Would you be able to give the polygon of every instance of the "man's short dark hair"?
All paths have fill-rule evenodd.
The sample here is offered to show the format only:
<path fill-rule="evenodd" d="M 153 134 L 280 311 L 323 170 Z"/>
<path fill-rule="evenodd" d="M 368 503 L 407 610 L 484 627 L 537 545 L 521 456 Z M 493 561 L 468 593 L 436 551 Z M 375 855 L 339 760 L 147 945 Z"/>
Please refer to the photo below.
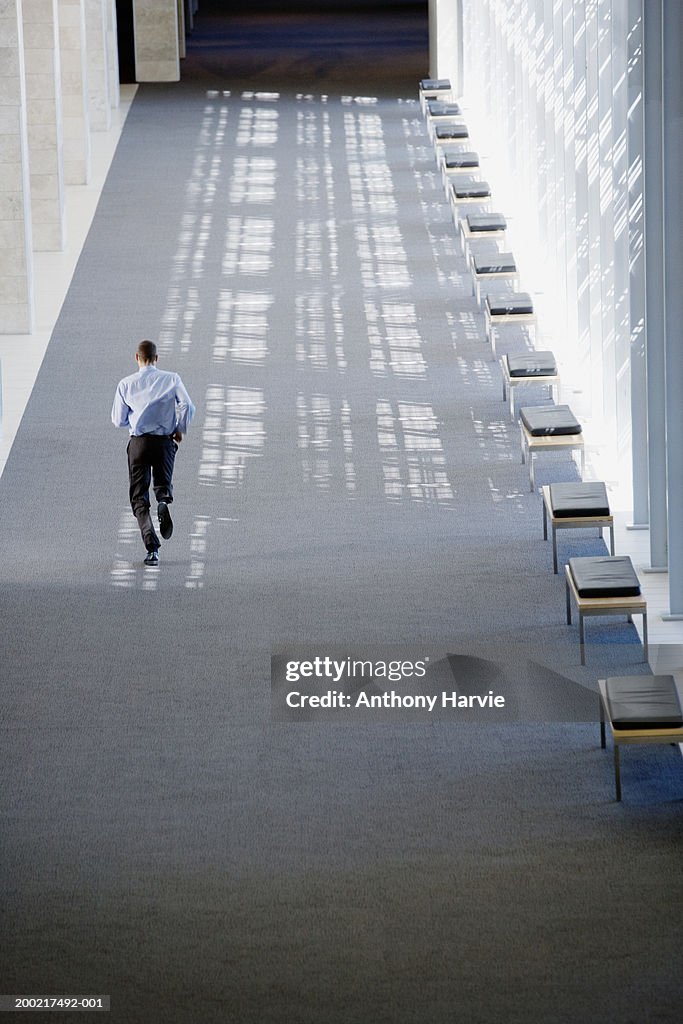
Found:
<path fill-rule="evenodd" d="M 142 361 L 146 363 L 150 363 L 154 361 L 157 356 L 157 347 L 151 340 L 142 340 L 137 347 L 137 353 Z"/>

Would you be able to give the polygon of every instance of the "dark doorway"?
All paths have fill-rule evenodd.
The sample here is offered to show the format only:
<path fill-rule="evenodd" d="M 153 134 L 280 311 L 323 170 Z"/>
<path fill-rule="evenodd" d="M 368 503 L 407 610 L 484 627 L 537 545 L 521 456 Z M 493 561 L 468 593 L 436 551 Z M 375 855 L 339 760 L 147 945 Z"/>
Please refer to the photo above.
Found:
<path fill-rule="evenodd" d="M 428 73 L 428 6 L 426 0 L 317 0 L 294 0 L 283 5 L 281 0 L 256 0 L 248 5 L 232 0 L 202 0 L 187 45 L 187 58 L 180 63 L 182 78 L 214 76 L 217 85 L 324 92 L 350 91 L 371 93 L 375 95 L 414 95 L 418 79 Z"/>
<path fill-rule="evenodd" d="M 128 84 L 135 82 L 134 24 L 133 13 L 133 0 L 116 0 L 117 32 L 119 67 L 119 79 L 121 83 Z"/>

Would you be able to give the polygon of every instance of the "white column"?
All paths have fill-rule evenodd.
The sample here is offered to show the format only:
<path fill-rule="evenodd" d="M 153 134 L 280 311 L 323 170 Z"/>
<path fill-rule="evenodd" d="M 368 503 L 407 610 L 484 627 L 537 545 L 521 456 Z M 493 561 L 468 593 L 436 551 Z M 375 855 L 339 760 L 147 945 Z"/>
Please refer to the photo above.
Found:
<path fill-rule="evenodd" d="M 585 25 L 586 49 L 586 124 L 588 203 L 589 298 L 590 303 L 589 322 L 591 413 L 599 422 L 603 416 L 603 405 L 602 288 L 601 219 L 600 171 L 599 67 L 598 52 L 599 33 L 598 12 L 598 0 L 585 0 L 586 21 Z"/>
<path fill-rule="evenodd" d="M 546 114 L 546 79 L 545 56 L 545 0 L 535 0 L 536 31 L 534 41 L 536 72 L 536 138 L 538 166 L 537 193 L 538 222 L 544 262 L 548 249 L 548 201 L 550 189 L 549 174 L 549 142 L 546 132 L 547 121 Z"/>
<path fill-rule="evenodd" d="M 57 0 L 23 0 L 24 55 L 26 80 L 26 110 L 28 134 L 33 246 L 35 251 L 58 251 L 63 249 L 65 240 L 63 170 L 62 159 L 62 119 Z"/>
<path fill-rule="evenodd" d="M 523 50 L 525 57 L 524 71 L 525 77 L 525 112 L 522 121 L 525 134 L 523 150 L 524 154 L 524 166 L 523 179 L 526 183 L 525 194 L 521 196 L 521 207 L 523 220 L 530 225 L 534 241 L 539 242 L 538 220 L 537 215 L 540 160 L 537 155 L 539 144 L 537 111 L 538 107 L 539 71 L 536 61 L 536 53 L 535 40 L 538 30 L 536 5 L 535 0 L 524 0 L 520 15 L 528 26 L 525 32 Z"/>
<path fill-rule="evenodd" d="M 429 68 L 431 77 L 442 78 L 449 78 L 456 96 L 461 96 L 463 79 L 462 60 L 462 0 L 429 0 L 430 52 Z"/>
<path fill-rule="evenodd" d="M 574 89 L 575 175 L 576 209 L 577 313 L 578 358 L 582 365 L 588 364 L 591 356 L 591 300 L 590 279 L 591 273 L 589 215 L 588 127 L 587 58 L 586 28 L 587 22 L 585 0 L 575 0 L 573 23 L 575 80 Z M 585 389 L 587 396 L 591 398 L 591 386 L 589 381 Z"/>
<path fill-rule="evenodd" d="M 116 5 L 116 0 L 107 0 L 106 33 L 108 68 L 109 99 L 112 108 L 118 108 L 120 103 L 117 24 Z"/>
<path fill-rule="evenodd" d="M 628 4 L 621 0 L 612 0 L 612 101 L 612 152 L 613 198 L 612 231 L 614 239 L 614 351 L 615 373 L 614 389 L 617 456 L 621 479 L 632 478 L 631 442 L 631 345 L 630 322 L 629 213 L 629 179 L 628 146 L 629 110 L 627 85 L 629 21 L 628 16 Z"/>
<path fill-rule="evenodd" d="M 26 101 L 24 79 L 22 9 L 21 0 L 0 0 L 0 332 L 5 334 L 30 333 L 33 323 L 30 194 L 27 130 L 25 118 Z"/>
<path fill-rule="evenodd" d="M 664 570 L 668 563 L 668 529 L 666 443 L 666 375 L 665 342 L 664 244 L 663 115 L 663 60 L 662 0 L 648 0 L 643 6 L 644 110 L 644 211 L 645 233 L 645 324 L 650 545 L 651 567 Z"/>
<path fill-rule="evenodd" d="M 84 0 L 59 0 L 59 27 L 62 101 L 64 181 L 67 185 L 88 183 L 90 175 L 90 137 L 88 104 L 86 42 Z"/>
<path fill-rule="evenodd" d="M 578 322 L 578 296 L 579 280 L 577 274 L 577 183 L 576 165 L 575 80 L 576 71 L 574 57 L 574 5 L 564 5 L 561 12 L 561 34 L 563 97 L 561 113 L 564 123 L 564 138 L 562 175 L 564 186 L 564 227 L 566 262 L 566 330 L 568 343 L 575 351 L 578 344 L 579 331 Z"/>
<path fill-rule="evenodd" d="M 552 251 L 552 269 L 558 301 L 558 312 L 562 321 L 562 328 L 558 333 L 562 348 L 575 343 L 575 339 L 568 334 L 567 329 L 569 321 L 568 308 L 568 275 L 569 263 L 567 227 L 568 194 L 571 198 L 571 188 L 567 187 L 565 172 L 566 152 L 564 90 L 563 12 L 560 5 L 554 4 L 548 13 L 552 45 L 551 54 L 552 70 L 551 87 L 553 124 L 552 139 L 554 143 L 553 172 L 554 185 L 553 194 L 554 247 Z"/>
<path fill-rule="evenodd" d="M 438 37 L 437 14 L 437 0 L 428 0 L 428 27 L 429 49 L 429 58 L 428 77 L 433 78 L 437 78 L 438 62 Z"/>
<path fill-rule="evenodd" d="M 627 75 L 628 117 L 627 152 L 628 176 L 630 363 L 631 369 L 631 432 L 633 503 L 633 526 L 644 527 L 649 523 L 648 468 L 647 384 L 645 342 L 645 269 L 643 195 L 644 106 L 643 17 L 642 0 L 628 0 L 628 34 Z"/>
<path fill-rule="evenodd" d="M 598 167 L 599 225 L 596 246 L 599 262 L 600 290 L 600 333 L 602 381 L 602 411 L 605 428 L 611 427 L 616 421 L 615 295 L 615 275 L 613 155 L 614 114 L 613 101 L 611 0 L 597 0 L 597 48 L 595 56 L 598 67 Z"/>
<path fill-rule="evenodd" d="M 111 110 L 109 92 L 109 57 L 107 43 L 107 19 L 106 0 L 85 0 L 85 11 L 87 54 L 87 69 L 89 98 L 88 103 L 90 126 L 92 130 L 107 131 L 111 124 Z"/>
<path fill-rule="evenodd" d="M 680 57 L 680 42 L 683 37 L 683 6 L 679 0 L 663 0 L 662 9 L 663 40 L 662 63 L 664 206 L 665 214 L 664 241 L 665 354 L 666 364 L 666 425 L 669 587 L 670 615 L 683 619 L 683 465 L 683 347 L 681 343 L 681 324 L 683 320 L 683 289 L 680 284 L 683 271 L 683 68 Z"/>
<path fill-rule="evenodd" d="M 553 278 L 553 266 L 557 249 L 556 196 L 557 192 L 555 147 L 555 126 L 556 120 L 554 107 L 555 101 L 553 49 L 553 0 L 544 0 L 542 13 L 543 27 L 541 67 L 543 79 L 543 102 L 544 122 L 542 126 L 545 148 L 545 185 L 544 196 L 540 199 L 544 203 L 545 255 L 545 263 L 547 270 L 549 285 Z M 559 321 L 563 323 L 564 310 L 560 307 Z M 561 302 L 563 297 L 559 296 Z"/>
<path fill-rule="evenodd" d="M 180 77 L 178 27 L 178 21 L 176 0 L 134 0 L 133 6 L 135 41 L 136 76 L 137 82 L 153 82 L 178 81 Z"/>

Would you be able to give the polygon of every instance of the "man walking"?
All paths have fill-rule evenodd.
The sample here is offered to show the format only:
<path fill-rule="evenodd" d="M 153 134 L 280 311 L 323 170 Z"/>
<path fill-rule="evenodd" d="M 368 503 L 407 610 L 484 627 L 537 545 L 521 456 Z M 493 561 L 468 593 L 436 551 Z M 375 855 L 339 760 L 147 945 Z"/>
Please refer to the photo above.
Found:
<path fill-rule="evenodd" d="M 160 542 L 153 525 L 150 510 L 149 490 L 151 480 L 158 505 L 158 518 L 162 539 L 167 540 L 172 536 L 173 524 L 169 508 L 173 500 L 172 474 L 178 445 L 192 420 L 195 408 L 178 374 L 159 370 L 156 365 L 158 359 L 156 344 L 144 339 L 138 346 L 135 356 L 139 371 L 122 379 L 117 386 L 111 417 L 115 427 L 128 427 L 131 435 L 128 445 L 129 493 L 132 510 L 138 522 L 147 553 L 143 563 L 149 566 L 158 566 Z"/>

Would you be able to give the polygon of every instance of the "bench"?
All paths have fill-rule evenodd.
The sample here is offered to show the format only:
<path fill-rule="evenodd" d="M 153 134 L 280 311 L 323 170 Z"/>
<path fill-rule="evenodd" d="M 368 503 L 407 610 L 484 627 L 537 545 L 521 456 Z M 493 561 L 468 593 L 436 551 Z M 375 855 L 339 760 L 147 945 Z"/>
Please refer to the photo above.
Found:
<path fill-rule="evenodd" d="M 593 615 L 607 616 L 626 613 L 627 621 L 632 622 L 632 614 L 642 614 L 643 623 L 644 661 L 648 660 L 647 607 L 638 579 L 629 556 L 610 556 L 571 558 L 565 568 L 567 624 L 571 625 L 571 598 L 575 602 L 579 617 L 579 635 L 581 664 L 585 665 L 584 617 Z"/>
<path fill-rule="evenodd" d="M 625 744 L 683 743 L 683 716 L 679 694 L 674 677 L 669 675 L 612 677 L 598 681 L 600 696 L 600 726 L 601 748 L 606 749 L 606 720 L 609 725 L 613 743 L 615 790 L 616 801 L 621 801 L 620 745 Z"/>
<path fill-rule="evenodd" d="M 428 100 L 433 100 L 450 101 L 452 98 L 452 89 L 450 79 L 436 79 L 426 78 L 419 81 L 419 99 L 423 116 L 426 112 L 426 105 Z"/>
<path fill-rule="evenodd" d="M 449 196 L 450 185 L 454 176 L 471 175 L 480 171 L 479 155 L 475 152 L 466 150 L 444 150 L 440 156 L 441 175 L 447 199 Z"/>
<path fill-rule="evenodd" d="M 441 99 L 438 97 L 425 99 L 425 113 L 428 118 L 461 118 L 463 115 L 459 104 L 452 99 Z"/>
<path fill-rule="evenodd" d="M 484 304 L 486 340 L 491 344 L 492 360 L 497 358 L 496 344 L 497 330 L 501 325 L 528 325 L 536 328 L 537 322 L 532 299 L 529 293 L 505 292 L 495 295 L 486 295 Z M 529 358 L 527 370 L 523 361 L 525 357 L 518 357 L 521 362 L 515 373 L 511 375 L 504 366 L 504 376 L 523 378 L 527 376 L 538 376 L 538 372 L 533 370 L 534 365 L 533 356 Z M 510 390 L 510 414 L 513 419 L 513 409 L 512 394 Z M 549 355 L 547 353 L 536 353 L 536 358 Z M 504 401 L 506 396 L 504 383 Z"/>
<path fill-rule="evenodd" d="M 598 528 L 601 537 L 606 526 L 610 532 L 610 554 L 615 555 L 614 530 L 614 519 L 611 513 L 605 483 L 592 481 L 575 481 L 577 482 L 558 483 L 542 487 L 543 503 L 543 539 L 548 540 L 548 523 L 552 531 L 553 573 L 558 574 L 557 530 L 564 529 Z"/>
<path fill-rule="evenodd" d="M 500 241 L 505 245 L 507 223 L 503 214 L 486 212 L 488 213 L 469 213 L 460 220 L 460 235 L 463 255 L 469 260 L 469 245 L 476 240 L 491 240 Z"/>
<path fill-rule="evenodd" d="M 462 112 L 458 104 L 452 101 L 447 101 L 437 98 L 427 98 L 425 102 L 426 110 L 426 116 L 432 119 L 445 118 L 454 119 L 462 116 Z"/>
<path fill-rule="evenodd" d="M 451 121 L 439 122 L 429 126 L 429 134 L 434 147 L 434 151 L 437 167 L 441 167 L 441 158 L 445 147 L 451 147 L 455 144 L 460 144 L 463 149 L 468 148 L 470 144 L 469 133 L 466 125 L 461 121 L 455 122 Z"/>
<path fill-rule="evenodd" d="M 530 483 L 530 490 L 534 492 L 535 482 L 534 455 L 551 451 L 579 451 L 581 456 L 581 476 L 585 470 L 585 454 L 582 428 L 567 405 L 547 405 L 549 406 L 525 407 L 520 410 L 520 424 L 522 463 L 528 462 Z"/>
<path fill-rule="evenodd" d="M 477 253 L 470 253 L 470 267 L 473 284 L 473 293 L 476 297 L 477 305 L 481 307 L 481 283 L 490 283 L 494 281 L 510 281 L 516 283 L 519 277 L 519 273 L 517 269 L 513 254 L 509 252 L 496 251 Z"/>
<path fill-rule="evenodd" d="M 461 121 L 450 121 L 438 122 L 434 125 L 432 136 L 434 144 L 438 147 L 452 143 L 456 141 L 464 141 L 469 139 L 469 134 L 467 126 Z M 441 154 L 437 153 L 437 160 Z"/>
<path fill-rule="evenodd" d="M 460 208 L 464 205 L 473 205 L 484 208 L 490 204 L 491 194 L 488 182 L 480 180 L 473 180 L 469 181 L 452 181 L 448 194 L 454 222 L 457 226 L 460 215 Z"/>
<path fill-rule="evenodd" d="M 427 100 L 426 118 L 428 133 L 433 142 L 435 139 L 435 129 L 438 124 L 451 124 L 455 123 L 464 124 L 463 116 L 459 106 L 455 103 L 448 103 L 435 100 Z"/>
<path fill-rule="evenodd" d="M 560 380 L 553 353 L 548 351 L 535 351 L 514 355 L 506 354 L 500 362 L 503 378 L 503 401 L 508 400 L 510 417 L 514 421 L 514 388 L 525 384 L 549 385 L 551 401 L 554 396 L 558 404 L 560 399 Z M 495 333 L 492 336 L 495 355 Z M 555 396 L 552 395 L 555 388 Z"/>

